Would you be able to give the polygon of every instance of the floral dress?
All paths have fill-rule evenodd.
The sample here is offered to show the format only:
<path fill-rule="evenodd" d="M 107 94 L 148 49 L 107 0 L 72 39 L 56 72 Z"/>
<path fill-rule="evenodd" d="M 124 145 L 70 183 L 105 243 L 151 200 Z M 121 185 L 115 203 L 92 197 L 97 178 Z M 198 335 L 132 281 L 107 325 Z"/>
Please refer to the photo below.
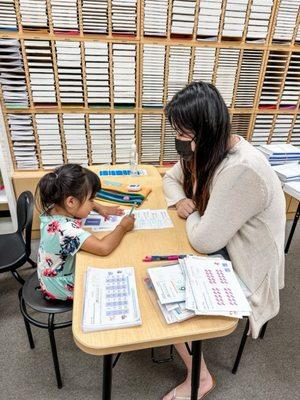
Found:
<path fill-rule="evenodd" d="M 42 293 L 48 299 L 73 300 L 74 276 L 74 269 L 75 255 L 85 241 L 91 234 L 82 229 L 82 220 L 71 218 L 59 215 L 49 215 L 43 214 L 40 216 L 41 226 L 41 236 L 40 245 L 38 253 L 38 276 L 40 283 Z"/>

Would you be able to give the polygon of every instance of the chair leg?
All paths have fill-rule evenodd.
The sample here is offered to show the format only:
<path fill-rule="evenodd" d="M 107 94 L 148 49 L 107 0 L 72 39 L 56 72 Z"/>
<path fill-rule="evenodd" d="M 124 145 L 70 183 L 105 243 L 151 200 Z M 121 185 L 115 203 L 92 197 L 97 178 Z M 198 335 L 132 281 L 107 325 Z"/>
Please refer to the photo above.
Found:
<path fill-rule="evenodd" d="M 23 315 L 23 318 L 27 334 L 31 350 L 35 348 L 35 346 L 30 325 L 30 324 L 26 319 Z M 26 306 L 24 301 L 22 297 L 22 289 L 21 287 L 18 294 L 20 302 L 20 307 L 22 307 L 26 314 Z"/>
<path fill-rule="evenodd" d="M 232 371 L 233 374 L 236 374 L 243 352 L 248 335 L 249 327 L 249 319 L 247 319 L 247 321 L 242 337 L 238 351 L 235 361 Z"/>
<path fill-rule="evenodd" d="M 261 331 L 259 335 L 259 338 L 262 339 L 263 339 L 265 334 L 268 322 L 267 322 L 262 326 Z"/>
<path fill-rule="evenodd" d="M 27 261 L 32 267 L 33 268 L 37 268 L 37 263 L 36 263 L 30 258 L 28 258 Z"/>
<path fill-rule="evenodd" d="M 12 274 L 15 279 L 22 285 L 24 285 L 25 281 L 24 280 L 19 274 L 17 271 L 18 270 L 14 270 L 10 272 L 12 273 Z"/>
<path fill-rule="evenodd" d="M 54 314 L 49 314 L 48 323 L 48 330 L 50 341 L 52 354 L 55 371 L 57 383 L 57 386 L 60 390 L 62 387 L 62 383 L 59 365 L 56 343 L 54 333 Z"/>

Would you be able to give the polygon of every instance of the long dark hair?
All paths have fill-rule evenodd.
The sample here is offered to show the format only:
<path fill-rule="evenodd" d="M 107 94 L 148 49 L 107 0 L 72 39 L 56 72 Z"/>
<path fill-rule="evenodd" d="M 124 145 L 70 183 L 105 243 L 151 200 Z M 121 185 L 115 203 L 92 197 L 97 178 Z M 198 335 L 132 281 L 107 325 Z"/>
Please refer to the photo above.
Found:
<path fill-rule="evenodd" d="M 194 158 L 189 162 L 181 160 L 184 176 L 184 190 L 187 197 L 194 199 L 197 208 L 201 215 L 203 214 L 207 205 L 209 198 L 209 191 L 215 171 L 227 154 L 230 134 L 230 121 L 227 107 L 221 95 L 214 85 L 200 81 L 191 83 L 175 94 L 171 101 L 167 105 L 165 111 L 168 119 L 174 130 L 180 134 L 184 133 L 188 133 L 194 136 L 195 146 Z M 197 186 L 195 194 L 193 194 L 193 183 L 197 180 Z"/>
<path fill-rule="evenodd" d="M 77 164 L 67 164 L 57 168 L 52 172 L 45 175 L 38 183 L 35 195 L 37 207 L 39 211 L 49 214 L 52 206 L 56 204 L 62 206 L 64 201 L 69 196 L 73 196 L 81 202 L 83 202 L 89 195 L 92 199 L 101 188 L 100 178 L 93 172 Z"/>

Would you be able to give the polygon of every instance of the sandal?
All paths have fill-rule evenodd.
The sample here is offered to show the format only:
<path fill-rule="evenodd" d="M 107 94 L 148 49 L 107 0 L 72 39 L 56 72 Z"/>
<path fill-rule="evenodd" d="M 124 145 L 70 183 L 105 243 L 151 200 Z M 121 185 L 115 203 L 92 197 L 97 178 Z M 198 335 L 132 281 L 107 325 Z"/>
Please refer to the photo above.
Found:
<path fill-rule="evenodd" d="M 210 375 L 212 376 L 212 384 L 213 382 L 211 389 L 207 392 L 200 398 L 198 398 L 198 400 L 202 400 L 203 399 L 209 394 L 212 392 L 216 385 L 216 380 L 214 375 Z M 173 392 L 173 396 L 171 400 L 190 400 L 190 397 L 177 397 L 176 394 L 176 387 Z"/>

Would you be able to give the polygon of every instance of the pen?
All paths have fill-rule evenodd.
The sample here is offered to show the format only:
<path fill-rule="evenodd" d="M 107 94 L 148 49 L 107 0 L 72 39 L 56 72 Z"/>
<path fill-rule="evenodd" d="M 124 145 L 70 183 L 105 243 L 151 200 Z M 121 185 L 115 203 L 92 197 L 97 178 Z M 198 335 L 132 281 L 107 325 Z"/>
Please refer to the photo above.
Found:
<path fill-rule="evenodd" d="M 181 255 L 170 255 L 160 256 L 156 255 L 150 256 L 144 256 L 146 257 L 142 260 L 145 262 L 150 262 L 157 261 L 168 260 L 168 261 L 181 259 L 187 256 L 188 255 L 185 254 Z"/>
<path fill-rule="evenodd" d="M 135 208 L 136 203 L 135 202 L 131 209 L 129 213 L 130 216 Z"/>

